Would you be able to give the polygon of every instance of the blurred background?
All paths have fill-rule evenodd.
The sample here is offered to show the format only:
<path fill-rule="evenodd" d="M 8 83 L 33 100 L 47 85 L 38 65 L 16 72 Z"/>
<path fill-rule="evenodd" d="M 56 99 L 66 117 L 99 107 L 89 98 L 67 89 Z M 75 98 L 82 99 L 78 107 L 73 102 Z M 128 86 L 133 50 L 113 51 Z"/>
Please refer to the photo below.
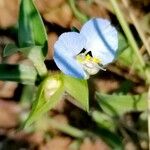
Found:
<path fill-rule="evenodd" d="M 27 130 L 18 130 L 31 106 L 30 95 L 24 97 L 24 86 L 15 82 L 7 82 L 0 81 L 0 150 L 109 150 L 113 149 L 138 150 L 144 150 L 148 149 L 148 134 L 146 112 L 146 96 L 148 89 L 145 78 L 137 61 L 135 60 L 136 54 L 130 49 L 121 26 L 113 9 L 111 2 L 108 0 L 35 0 L 35 3 L 42 16 L 48 35 L 48 53 L 46 63 L 49 69 L 55 71 L 57 69 L 53 61 L 53 46 L 59 35 L 64 32 L 70 31 L 72 27 L 80 29 L 84 21 L 89 18 L 96 17 L 106 18 L 110 20 L 112 24 L 116 27 L 123 40 L 121 47 L 122 53 L 115 62 L 111 64 L 107 67 L 107 71 L 101 71 L 96 75 L 91 77 L 89 81 L 90 99 L 90 113 L 88 114 L 81 109 L 72 104 L 69 100 L 72 98 L 68 97 L 65 98 L 52 110 L 32 127 Z M 137 26 L 138 25 L 147 42 L 148 47 L 150 47 L 150 0 L 118 0 L 117 3 L 127 22 L 138 44 L 140 53 L 147 65 L 150 65 L 149 60 L 150 60 L 149 55 L 142 40 L 141 34 L 138 33 Z M 18 53 L 12 55 L 8 57 L 2 57 L 2 53 L 4 48 L 7 43 L 17 43 L 17 23 L 19 7 L 19 0 L 0 0 L 0 63 L 7 63 L 11 64 L 24 63 L 28 63 L 28 61 L 22 54 Z M 114 109 L 113 114 L 105 104 L 101 104 L 106 98 L 108 103 Z"/>

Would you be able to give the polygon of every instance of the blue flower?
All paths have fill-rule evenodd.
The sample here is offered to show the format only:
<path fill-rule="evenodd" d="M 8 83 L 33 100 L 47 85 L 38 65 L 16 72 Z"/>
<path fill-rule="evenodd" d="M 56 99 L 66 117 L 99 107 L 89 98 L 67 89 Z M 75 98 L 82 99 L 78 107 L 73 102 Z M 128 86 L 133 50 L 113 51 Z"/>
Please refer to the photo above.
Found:
<path fill-rule="evenodd" d="M 118 39 L 117 30 L 112 26 L 108 20 L 104 19 L 97 18 L 93 18 L 84 24 L 80 31 L 80 33 L 74 32 L 69 32 L 61 34 L 60 36 L 54 45 L 54 60 L 59 69 L 65 74 L 68 75 L 78 78 L 83 79 L 87 79 L 91 75 L 95 74 L 101 69 L 107 64 L 113 61 L 115 57 L 116 52 L 118 48 Z"/>

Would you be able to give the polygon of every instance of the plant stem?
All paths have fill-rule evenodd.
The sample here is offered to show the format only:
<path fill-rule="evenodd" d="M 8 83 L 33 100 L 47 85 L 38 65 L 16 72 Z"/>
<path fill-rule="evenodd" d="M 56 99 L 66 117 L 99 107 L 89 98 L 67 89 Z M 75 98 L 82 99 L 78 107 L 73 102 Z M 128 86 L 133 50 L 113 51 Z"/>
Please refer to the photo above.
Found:
<path fill-rule="evenodd" d="M 149 85 L 148 94 L 148 135 L 149 141 L 148 139 L 149 146 L 149 150 L 150 148 L 150 87 Z"/>
<path fill-rule="evenodd" d="M 45 66 L 44 62 L 36 63 L 33 62 L 35 67 L 36 68 L 38 73 L 41 78 L 44 78 L 47 74 L 48 72 L 47 71 L 46 64 Z"/>
<path fill-rule="evenodd" d="M 70 6 L 73 12 L 76 17 L 81 23 L 85 23 L 88 19 L 88 17 L 77 9 L 75 2 L 75 0 L 68 0 Z"/>
<path fill-rule="evenodd" d="M 39 75 L 42 79 L 46 77 L 48 73 L 48 71 L 44 62 L 44 58 L 42 50 L 42 47 L 38 46 L 33 46 L 35 47 L 32 47 L 26 50 L 27 51 L 22 51 L 33 63 Z"/>
<path fill-rule="evenodd" d="M 72 137 L 79 138 L 84 138 L 85 136 L 85 135 L 84 131 L 82 131 L 78 129 L 67 124 L 64 124 L 54 120 L 55 119 L 49 119 L 50 126 L 63 132 L 72 136 Z"/>
<path fill-rule="evenodd" d="M 127 23 L 124 18 L 122 13 L 118 5 L 117 0 L 110 0 L 111 3 L 113 7 L 117 17 L 122 27 L 122 29 L 123 29 L 126 36 L 131 47 L 137 56 L 138 59 L 140 63 L 141 67 L 143 67 L 144 70 L 145 68 L 145 63 L 142 57 L 142 56 L 139 51 L 138 48 L 137 44 L 133 36 Z M 148 93 L 148 99 L 147 97 L 148 103 L 148 128 L 149 144 L 149 150 L 150 148 L 150 87 Z M 150 77 L 149 73 L 150 74 L 148 70 L 145 70 L 145 74 L 148 84 L 150 83 Z"/>
<path fill-rule="evenodd" d="M 113 7 L 115 12 L 120 24 L 121 24 L 123 30 L 126 36 L 131 47 L 137 56 L 138 59 L 142 67 L 146 66 L 145 65 L 145 63 L 138 49 L 139 49 L 135 40 L 126 21 L 118 5 L 116 0 L 110 0 L 111 3 Z"/>
<path fill-rule="evenodd" d="M 135 40 L 129 27 L 120 9 L 118 5 L 117 0 L 110 0 L 111 3 L 113 7 L 119 22 L 120 23 L 125 34 L 127 38 L 130 45 L 137 57 L 137 60 L 138 58 L 140 64 L 144 71 L 145 68 L 145 75 L 147 80 L 147 83 L 150 84 L 150 77 L 149 73 L 150 74 L 149 70 L 144 67 L 146 67 L 145 61 L 144 60 L 140 52 L 139 53 L 139 49 Z"/>
<path fill-rule="evenodd" d="M 137 18 L 135 17 L 135 13 L 134 12 L 130 7 L 128 1 L 129 0 L 122 0 L 122 1 L 124 5 L 127 9 L 129 11 L 129 15 L 138 33 L 146 48 L 149 55 L 150 55 L 150 47 L 148 41 L 145 36 L 142 30 L 139 25 Z"/>

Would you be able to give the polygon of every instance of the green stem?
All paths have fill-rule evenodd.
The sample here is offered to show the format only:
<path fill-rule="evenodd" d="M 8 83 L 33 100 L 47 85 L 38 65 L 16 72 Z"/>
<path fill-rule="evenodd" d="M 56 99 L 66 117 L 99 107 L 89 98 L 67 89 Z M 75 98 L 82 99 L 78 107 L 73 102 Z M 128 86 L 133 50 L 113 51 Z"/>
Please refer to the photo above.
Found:
<path fill-rule="evenodd" d="M 63 132 L 72 136 L 72 137 L 79 138 L 84 138 L 85 137 L 85 133 L 82 131 L 78 129 L 67 124 L 59 123 L 60 122 L 53 120 L 55 119 L 51 119 L 49 120 L 50 126 L 52 126 L 54 128 L 59 130 Z"/>
<path fill-rule="evenodd" d="M 111 3 L 113 7 L 117 17 L 119 21 L 126 36 L 131 47 L 137 56 L 138 59 L 142 67 L 146 66 L 145 65 L 145 63 L 139 51 L 139 49 L 135 40 L 126 21 L 118 5 L 117 0 L 110 0 Z"/>
<path fill-rule="evenodd" d="M 113 7 L 117 17 L 123 29 L 126 36 L 131 47 L 137 56 L 138 59 L 140 63 L 144 70 L 145 66 L 145 63 L 138 49 L 137 43 L 136 42 L 131 32 L 127 23 L 124 18 L 122 13 L 118 5 L 116 0 L 110 0 L 111 3 Z M 148 131 L 149 141 L 150 139 L 150 116 L 149 112 L 150 108 L 150 90 L 149 88 L 148 95 Z M 150 83 L 150 74 L 148 70 L 146 68 L 145 73 L 146 77 L 148 81 L 146 82 Z M 150 144 L 149 147 L 150 149 Z"/>
<path fill-rule="evenodd" d="M 22 52 L 32 61 L 39 75 L 42 79 L 46 77 L 48 73 L 48 71 L 44 62 L 44 58 L 42 50 L 42 47 L 40 46 L 32 46 L 34 47 L 29 47 L 26 49 L 25 50 L 23 49 L 19 50 Z"/>
<path fill-rule="evenodd" d="M 110 0 L 111 3 L 114 9 L 116 15 L 119 21 L 119 23 L 120 23 L 125 34 L 131 47 L 136 55 L 142 68 L 143 68 L 143 70 L 145 69 L 145 74 L 147 81 L 148 85 L 150 82 L 150 77 L 148 69 L 145 68 L 146 66 L 146 65 L 142 56 L 139 51 L 139 49 L 135 40 L 129 27 L 123 15 L 121 10 L 120 9 L 118 5 L 117 0 Z"/>
<path fill-rule="evenodd" d="M 81 23 L 85 23 L 88 19 L 88 17 L 77 9 L 75 2 L 75 0 L 68 0 L 70 6 L 73 12 L 76 17 Z"/>
<path fill-rule="evenodd" d="M 148 141 L 149 144 L 149 150 L 150 148 L 150 87 L 149 85 L 148 94 L 148 136 L 149 140 L 148 138 L 149 142 Z"/>
<path fill-rule="evenodd" d="M 44 78 L 48 73 L 45 63 L 42 61 L 39 63 L 34 63 L 33 61 L 35 68 L 36 68 L 38 73 L 41 78 Z"/>
<path fill-rule="evenodd" d="M 33 98 L 35 93 L 35 88 L 36 90 L 35 85 L 24 85 L 24 87 L 23 87 L 20 99 L 20 105 L 26 108 L 27 106 L 29 109 L 29 105 L 33 102 Z"/>
<path fill-rule="evenodd" d="M 148 53 L 150 56 L 150 46 L 147 39 L 146 39 L 145 35 L 140 26 L 138 22 L 138 20 L 135 15 L 134 10 L 131 9 L 129 5 L 128 0 L 122 0 L 123 3 L 126 8 L 129 12 L 129 15 L 138 33 L 140 37 L 143 42 Z"/>
<path fill-rule="evenodd" d="M 0 64 L 0 80 L 7 81 L 13 81 L 18 82 L 23 84 L 34 85 L 37 78 L 37 73 L 34 67 L 23 64 Z"/>

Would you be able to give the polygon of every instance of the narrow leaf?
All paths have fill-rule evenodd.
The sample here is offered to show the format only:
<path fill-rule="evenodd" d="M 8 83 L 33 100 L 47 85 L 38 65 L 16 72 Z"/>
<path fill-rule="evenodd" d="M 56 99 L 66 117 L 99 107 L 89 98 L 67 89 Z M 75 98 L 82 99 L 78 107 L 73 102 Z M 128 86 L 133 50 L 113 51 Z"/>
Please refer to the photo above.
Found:
<path fill-rule="evenodd" d="M 121 138 L 116 134 L 110 131 L 106 128 L 102 127 L 98 125 L 95 125 L 93 129 L 92 128 L 93 133 L 97 134 L 100 138 L 101 138 L 110 146 L 112 150 L 123 150 L 123 144 Z"/>
<path fill-rule="evenodd" d="M 127 49 L 126 49 L 119 55 L 118 60 L 119 64 L 121 64 L 123 66 L 128 67 L 132 67 L 132 69 L 136 71 L 141 78 L 145 78 L 145 73 L 141 65 L 138 64 L 140 63 L 137 57 L 135 57 L 135 54 L 129 46 Z"/>
<path fill-rule="evenodd" d="M 127 41 L 124 35 L 120 32 L 118 32 L 118 48 L 116 56 L 118 57 L 125 49 L 129 46 Z"/>
<path fill-rule="evenodd" d="M 9 64 L 0 64 L 0 80 L 7 81 L 14 81 L 24 84 L 28 84 L 33 85 L 35 82 L 37 78 L 37 73 L 34 67 L 29 66 L 22 64 L 15 65 Z"/>
<path fill-rule="evenodd" d="M 23 85 L 22 94 L 21 92 L 20 102 L 21 106 L 26 106 L 24 107 L 28 106 L 29 107 L 33 101 L 34 100 L 34 96 L 36 92 L 36 87 L 33 85 L 25 85 L 24 87 Z"/>
<path fill-rule="evenodd" d="M 65 91 L 71 95 L 71 96 L 75 98 L 75 99 L 81 106 L 84 110 L 89 111 L 89 101 L 88 97 L 89 95 L 87 80 L 82 80 L 77 78 L 73 78 L 73 77 L 62 74 L 64 75 L 62 75 L 64 80 Z"/>
<path fill-rule="evenodd" d="M 92 112 L 92 117 L 95 122 L 102 127 L 110 130 L 114 132 L 115 130 L 116 124 L 115 124 L 113 119 L 111 117 L 104 113 L 100 111 L 96 111 L 96 110 Z"/>
<path fill-rule="evenodd" d="M 43 55 L 46 56 L 47 52 L 47 36 L 45 28 L 42 20 L 40 15 L 33 2 L 33 0 L 21 0 L 20 6 L 19 21 L 19 25 L 18 38 L 20 47 L 24 47 L 34 45 L 39 45 L 43 47 Z"/>
<path fill-rule="evenodd" d="M 63 82 L 60 76 L 58 75 L 51 77 L 47 77 L 40 85 L 38 89 L 36 98 L 34 103 L 30 114 L 25 123 L 24 127 L 28 127 L 29 126 L 34 122 L 37 120 L 44 114 L 52 108 L 60 101 L 62 96 L 64 92 L 64 87 Z"/>
<path fill-rule="evenodd" d="M 32 46 L 19 48 L 14 46 L 15 45 L 8 45 L 5 49 L 4 53 L 6 57 L 7 56 L 8 56 L 15 52 L 21 52 L 28 58 L 32 61 L 40 76 L 43 77 L 47 75 L 47 69 L 44 63 L 44 59 L 45 59 L 42 52 L 42 47 L 40 46 Z"/>
<path fill-rule="evenodd" d="M 145 93 L 140 95 L 111 95 L 99 93 L 96 93 L 96 97 L 99 104 L 106 113 L 112 116 L 113 115 L 119 115 L 124 113 L 126 112 L 139 110 L 137 111 L 145 111 L 146 109 L 147 104 L 146 99 L 146 95 Z"/>
<path fill-rule="evenodd" d="M 29 47 L 19 48 L 18 51 L 23 52 L 21 53 L 25 54 L 25 56 L 29 58 L 33 63 L 38 72 L 41 77 L 45 77 L 47 74 L 47 69 L 44 63 L 44 57 L 42 51 L 42 47 L 40 46 L 31 46 Z"/>
<path fill-rule="evenodd" d="M 12 43 L 8 44 L 7 44 L 4 49 L 3 51 L 3 55 L 4 57 L 9 56 L 17 52 L 18 50 L 16 49 L 18 49 L 16 45 Z"/>

